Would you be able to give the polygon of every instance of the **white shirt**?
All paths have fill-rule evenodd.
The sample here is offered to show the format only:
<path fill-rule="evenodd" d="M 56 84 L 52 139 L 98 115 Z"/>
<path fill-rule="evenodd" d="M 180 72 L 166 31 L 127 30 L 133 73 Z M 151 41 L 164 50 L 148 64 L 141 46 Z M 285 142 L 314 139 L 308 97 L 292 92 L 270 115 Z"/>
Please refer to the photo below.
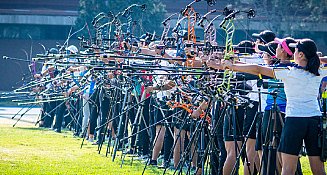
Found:
<path fill-rule="evenodd" d="M 257 82 L 257 80 L 249 80 L 248 79 L 247 84 L 251 86 L 253 91 L 258 91 Z M 259 101 L 259 97 L 258 93 L 250 92 L 248 95 L 249 98 L 254 101 Z"/>
<path fill-rule="evenodd" d="M 157 75 L 153 76 L 154 78 L 154 86 L 161 86 L 169 82 L 168 77 L 165 75 Z M 171 90 L 163 90 L 165 91 L 159 90 L 156 94 L 156 95 L 159 100 L 163 100 L 165 96 L 166 97 L 170 97 L 171 95 Z M 170 65 L 168 61 L 161 61 L 159 64 L 162 66 L 168 67 Z M 169 73 L 165 71 L 157 70 L 155 71 L 154 72 L 154 73 L 161 74 L 165 74 L 169 75 Z"/>
<path fill-rule="evenodd" d="M 160 86 L 165 84 L 169 82 L 168 77 L 165 75 L 157 75 L 159 76 L 154 76 L 154 86 L 160 85 L 158 86 Z M 163 91 L 159 90 L 156 94 L 156 97 L 160 100 L 164 100 L 164 97 L 166 97 L 170 98 L 172 93 L 175 89 L 175 88 L 172 89 Z M 174 57 L 176 56 L 176 50 L 166 50 L 166 52 L 169 56 Z M 160 65 L 161 66 L 168 67 L 173 66 L 167 61 L 165 61 L 161 60 Z M 165 74 L 169 75 L 169 73 L 165 71 L 156 70 L 155 73 L 160 74 Z"/>
<path fill-rule="evenodd" d="M 239 58 L 240 61 L 248 64 L 262 64 L 264 63 L 261 57 L 260 58 L 260 54 L 252 54 L 254 55 L 246 56 L 248 57 L 244 56 Z M 249 80 L 248 79 L 247 84 L 251 86 L 253 91 L 258 91 L 257 82 L 257 80 Z M 248 95 L 249 98 L 254 101 L 259 101 L 259 97 L 258 93 L 256 93 L 250 92 Z"/>
<path fill-rule="evenodd" d="M 292 67 L 288 69 L 274 69 L 276 79 L 280 79 L 284 83 L 284 87 L 287 99 L 286 113 L 286 117 L 306 117 L 321 116 L 321 112 L 317 98 L 319 91 L 319 86 L 322 79 L 326 75 L 327 71 L 322 69 L 320 72 L 320 76 L 316 76 L 309 72 L 298 68 Z"/>

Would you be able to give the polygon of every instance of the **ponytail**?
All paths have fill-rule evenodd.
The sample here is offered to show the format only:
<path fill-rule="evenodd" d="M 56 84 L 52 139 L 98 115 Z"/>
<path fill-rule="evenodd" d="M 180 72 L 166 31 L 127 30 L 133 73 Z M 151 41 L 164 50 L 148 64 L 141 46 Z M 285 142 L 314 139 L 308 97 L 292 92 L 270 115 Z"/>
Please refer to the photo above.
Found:
<path fill-rule="evenodd" d="M 311 57 L 305 53 L 304 53 L 307 59 L 307 66 L 305 67 L 305 71 L 306 70 L 313 74 L 317 76 L 320 76 L 319 72 L 320 62 L 319 56 L 315 53 L 313 57 L 312 55 Z"/>

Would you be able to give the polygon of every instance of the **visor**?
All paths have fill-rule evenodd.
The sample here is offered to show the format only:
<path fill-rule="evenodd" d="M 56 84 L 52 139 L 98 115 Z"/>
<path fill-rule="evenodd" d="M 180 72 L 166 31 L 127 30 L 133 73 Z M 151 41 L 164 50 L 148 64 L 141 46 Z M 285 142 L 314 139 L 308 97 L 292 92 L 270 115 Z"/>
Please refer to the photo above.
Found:
<path fill-rule="evenodd" d="M 286 42 L 286 39 L 283 39 L 275 38 L 274 41 L 282 46 L 282 47 L 291 57 L 293 54 L 293 53 L 290 49 Z"/>

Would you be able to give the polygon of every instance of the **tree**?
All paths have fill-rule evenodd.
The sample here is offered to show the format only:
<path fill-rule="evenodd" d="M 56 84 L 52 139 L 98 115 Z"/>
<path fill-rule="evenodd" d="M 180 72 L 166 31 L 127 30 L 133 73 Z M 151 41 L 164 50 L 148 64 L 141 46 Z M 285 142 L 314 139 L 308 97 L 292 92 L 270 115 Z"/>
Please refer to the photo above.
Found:
<path fill-rule="evenodd" d="M 309 27 L 308 24 L 313 23 L 321 22 L 326 22 L 326 18 L 324 18 L 324 14 L 327 10 L 327 2 L 319 0 L 303 0 L 299 1 L 289 0 L 264 0 L 260 1 L 255 1 L 257 14 L 264 17 L 262 22 L 270 29 L 278 34 L 282 36 L 294 36 L 296 30 L 301 30 L 301 29 Z"/>
<path fill-rule="evenodd" d="M 94 17 L 101 12 L 107 13 L 112 12 L 115 16 L 119 12 L 123 11 L 126 8 L 132 4 L 146 5 L 146 9 L 144 12 L 138 9 L 132 10 L 132 18 L 135 30 L 133 31 L 134 35 L 138 36 L 146 32 L 153 32 L 160 33 L 162 27 L 161 23 L 165 16 L 166 11 L 165 9 L 165 5 L 158 0 L 80 0 L 79 15 L 76 21 L 76 29 L 81 29 L 87 22 L 90 33 L 87 29 L 82 31 L 84 35 L 89 35 L 89 33 L 94 34 L 94 30 L 91 23 Z M 126 23 L 127 19 L 123 17 L 119 17 L 122 23 Z"/>

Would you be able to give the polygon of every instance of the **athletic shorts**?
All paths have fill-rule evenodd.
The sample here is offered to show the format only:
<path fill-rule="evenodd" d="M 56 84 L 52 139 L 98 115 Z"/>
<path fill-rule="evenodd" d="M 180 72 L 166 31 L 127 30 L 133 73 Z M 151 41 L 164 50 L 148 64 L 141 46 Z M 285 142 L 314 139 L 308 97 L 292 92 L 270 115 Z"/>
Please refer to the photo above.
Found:
<path fill-rule="evenodd" d="M 246 109 L 244 122 L 243 125 L 243 136 L 247 136 L 247 134 L 249 138 L 254 139 L 256 138 L 256 126 L 255 115 L 257 114 L 258 106 L 258 102 L 256 101 L 251 101 L 251 107 L 248 106 Z"/>
<path fill-rule="evenodd" d="M 168 115 L 169 108 L 166 104 L 166 102 L 160 101 L 158 101 L 158 103 L 153 102 L 152 107 L 154 112 L 153 113 L 153 122 L 157 125 L 163 125 L 166 121 L 162 120 L 165 118 L 170 117 Z"/>
<path fill-rule="evenodd" d="M 224 141 L 236 141 L 234 140 L 241 141 L 243 138 L 243 129 L 244 117 L 245 111 L 243 107 L 237 107 L 239 108 L 235 109 L 235 113 L 234 117 L 231 113 L 232 113 L 232 109 L 227 109 L 226 114 L 224 118 L 224 132 L 223 130 Z"/>
<path fill-rule="evenodd" d="M 173 120 L 172 118 L 173 123 L 172 125 L 178 129 L 183 130 L 189 131 L 190 130 L 191 122 L 192 118 L 191 120 L 187 111 L 183 109 L 178 108 L 172 111 L 174 112 L 173 116 Z"/>
<path fill-rule="evenodd" d="M 244 107 L 238 107 L 238 109 L 236 109 L 236 117 L 235 124 L 232 116 L 231 118 L 231 115 L 227 113 L 225 117 L 224 124 L 224 140 L 227 141 L 232 141 L 236 140 L 241 141 L 244 137 L 248 135 L 249 138 L 254 139 L 256 138 L 256 125 L 255 116 L 257 112 L 258 106 L 258 102 L 254 101 L 251 101 L 252 106 L 247 106 L 245 110 Z"/>
<path fill-rule="evenodd" d="M 278 151 L 284 153 L 294 155 L 299 155 L 304 140 L 305 145 L 308 156 L 320 156 L 321 152 L 321 148 L 318 147 L 318 141 L 319 127 L 320 119 L 319 115 L 314 117 L 286 117 L 285 124 L 282 132 L 280 145 L 279 146 Z"/>

